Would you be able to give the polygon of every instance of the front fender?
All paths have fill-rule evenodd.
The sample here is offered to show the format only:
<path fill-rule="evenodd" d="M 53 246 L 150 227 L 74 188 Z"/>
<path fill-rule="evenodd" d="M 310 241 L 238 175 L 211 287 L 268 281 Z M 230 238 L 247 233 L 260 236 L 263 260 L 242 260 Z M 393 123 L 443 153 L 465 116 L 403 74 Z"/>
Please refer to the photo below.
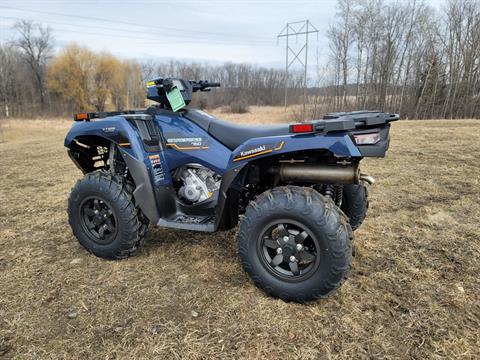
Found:
<path fill-rule="evenodd" d="M 116 116 L 90 122 L 75 122 L 68 132 L 64 141 L 64 146 L 70 148 L 75 141 L 81 142 L 81 138 L 87 138 L 93 136 L 103 138 L 114 143 L 126 151 L 131 156 L 139 160 L 143 158 L 143 150 L 141 140 L 138 134 L 126 119 L 120 116 Z"/>
<path fill-rule="evenodd" d="M 134 128 L 125 118 L 119 116 L 102 119 L 92 122 L 81 122 L 73 124 L 66 136 L 64 144 L 69 150 L 69 154 L 76 165 L 85 173 L 96 169 L 81 161 L 82 154 L 86 156 L 96 153 L 98 144 L 113 143 L 117 145 L 121 155 L 123 157 L 132 177 L 136 187 L 133 193 L 136 203 L 148 219 L 153 223 L 157 223 L 160 217 L 158 208 L 155 198 L 150 170 L 152 163 L 148 160 L 147 155 L 143 149 L 143 144 L 140 136 Z M 79 155 L 78 159 L 71 155 L 73 154 Z M 154 156 L 160 156 L 156 153 L 150 153 Z M 98 142 L 99 138 L 107 140 Z"/>

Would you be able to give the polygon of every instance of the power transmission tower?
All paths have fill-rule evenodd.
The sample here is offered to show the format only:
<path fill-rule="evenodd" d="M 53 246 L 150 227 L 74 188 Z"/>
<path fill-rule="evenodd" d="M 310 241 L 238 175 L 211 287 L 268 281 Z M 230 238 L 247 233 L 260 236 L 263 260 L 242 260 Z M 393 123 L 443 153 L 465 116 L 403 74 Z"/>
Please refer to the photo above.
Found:
<path fill-rule="evenodd" d="M 308 50 L 309 33 L 317 33 L 317 41 L 318 39 L 318 29 L 308 20 L 294 22 L 287 23 L 277 37 L 277 41 L 285 37 L 286 39 L 286 45 L 285 90 L 285 109 L 287 108 L 288 82 L 289 68 L 297 61 L 301 64 L 304 70 L 303 108 L 304 117 L 306 115 L 307 83 Z M 295 36 L 297 44 L 299 37 L 303 38 L 303 34 L 305 41 L 298 52 L 293 49 L 289 42 L 289 38 Z M 303 51 L 304 53 L 304 62 L 300 57 Z M 289 58 L 290 52 L 293 56 L 293 58 L 290 62 Z"/>

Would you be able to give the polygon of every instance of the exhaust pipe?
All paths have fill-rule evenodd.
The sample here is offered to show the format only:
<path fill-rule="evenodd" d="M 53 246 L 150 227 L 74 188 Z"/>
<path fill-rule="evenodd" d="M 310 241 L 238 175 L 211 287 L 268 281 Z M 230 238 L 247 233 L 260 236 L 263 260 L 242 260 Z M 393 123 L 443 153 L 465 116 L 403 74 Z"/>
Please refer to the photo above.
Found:
<path fill-rule="evenodd" d="M 375 183 L 375 179 L 371 176 L 365 173 L 361 173 L 360 176 L 360 180 L 363 181 L 367 182 L 369 185 L 373 185 Z"/>
<path fill-rule="evenodd" d="M 333 166 L 316 164 L 292 163 L 282 163 L 277 167 L 271 168 L 270 172 L 274 174 L 278 174 L 281 180 L 286 181 L 301 181 L 317 183 L 333 183 L 335 184 L 358 183 L 360 179 L 360 173 L 357 165 L 339 166 Z"/>

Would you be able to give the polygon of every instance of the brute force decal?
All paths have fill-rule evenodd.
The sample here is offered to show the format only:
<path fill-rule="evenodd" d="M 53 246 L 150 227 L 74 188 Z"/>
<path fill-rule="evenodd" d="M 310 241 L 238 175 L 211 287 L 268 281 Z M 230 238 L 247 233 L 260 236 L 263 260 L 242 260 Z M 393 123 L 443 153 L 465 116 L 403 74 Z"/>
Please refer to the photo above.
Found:
<path fill-rule="evenodd" d="M 185 137 L 180 134 L 166 134 L 166 145 L 171 148 L 178 150 L 194 150 L 207 149 L 209 148 L 208 139 L 201 137 Z"/>
<path fill-rule="evenodd" d="M 201 146 L 203 141 L 204 140 L 200 137 L 192 137 L 188 138 L 167 138 L 167 143 L 188 143 L 193 145 L 191 146 Z"/>

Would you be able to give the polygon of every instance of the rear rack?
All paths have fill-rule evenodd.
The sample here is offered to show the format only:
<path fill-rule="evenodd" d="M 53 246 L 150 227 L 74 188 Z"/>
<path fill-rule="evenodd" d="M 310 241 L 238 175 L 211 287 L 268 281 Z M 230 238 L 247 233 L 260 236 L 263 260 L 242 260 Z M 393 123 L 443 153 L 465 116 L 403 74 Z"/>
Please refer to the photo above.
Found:
<path fill-rule="evenodd" d="M 396 114 L 385 113 L 377 111 L 357 111 L 353 112 L 328 113 L 323 119 L 313 122 L 316 131 L 321 132 L 347 131 L 351 130 L 372 128 L 385 125 L 393 121 L 399 120 L 400 116 Z"/>

